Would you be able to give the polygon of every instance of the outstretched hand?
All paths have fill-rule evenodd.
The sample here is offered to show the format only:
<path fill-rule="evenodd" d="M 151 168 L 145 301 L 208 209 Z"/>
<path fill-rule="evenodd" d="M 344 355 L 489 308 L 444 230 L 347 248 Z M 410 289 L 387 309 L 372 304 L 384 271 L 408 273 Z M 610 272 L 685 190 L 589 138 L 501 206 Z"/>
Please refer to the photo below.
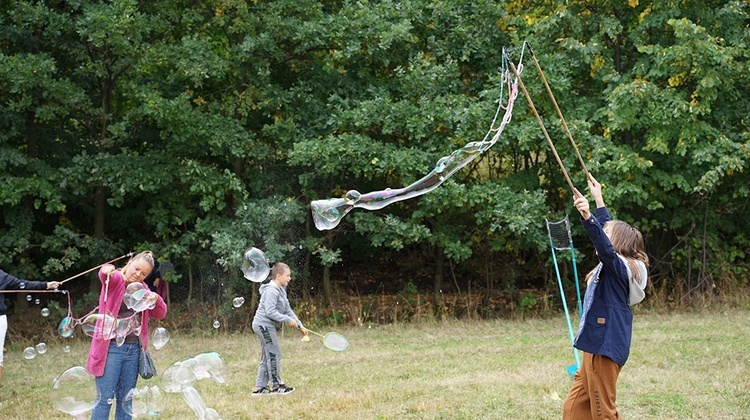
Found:
<path fill-rule="evenodd" d="M 602 187 L 600 183 L 595 179 L 591 173 L 588 173 L 587 183 L 592 196 L 596 202 L 597 208 L 605 206 L 602 193 Z"/>
<path fill-rule="evenodd" d="M 591 215 L 589 203 L 586 197 L 581 194 L 577 189 L 574 189 L 574 205 L 577 209 L 583 218 L 584 219 L 589 219 Z"/>

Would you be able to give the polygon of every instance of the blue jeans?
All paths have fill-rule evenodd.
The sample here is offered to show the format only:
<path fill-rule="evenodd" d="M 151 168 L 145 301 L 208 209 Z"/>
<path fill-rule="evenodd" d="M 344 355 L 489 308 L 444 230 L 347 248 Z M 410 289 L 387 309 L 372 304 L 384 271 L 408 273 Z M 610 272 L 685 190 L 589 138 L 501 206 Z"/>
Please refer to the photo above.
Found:
<path fill-rule="evenodd" d="M 92 410 L 91 420 L 108 420 L 112 402 L 116 403 L 115 420 L 130 420 L 132 416 L 126 412 L 131 410 L 129 405 L 133 402 L 129 400 L 127 409 L 123 406 L 125 398 L 129 391 L 136 387 L 138 376 L 138 368 L 140 348 L 138 343 L 124 343 L 119 348 L 113 340 L 109 346 L 106 363 L 103 375 L 95 379 L 101 395 L 98 405 Z"/>

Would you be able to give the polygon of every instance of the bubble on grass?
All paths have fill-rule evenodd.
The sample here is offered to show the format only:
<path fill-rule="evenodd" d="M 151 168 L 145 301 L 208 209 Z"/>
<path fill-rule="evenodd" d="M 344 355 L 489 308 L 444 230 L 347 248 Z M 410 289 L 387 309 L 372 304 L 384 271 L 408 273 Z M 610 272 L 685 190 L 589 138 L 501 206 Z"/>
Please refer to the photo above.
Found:
<path fill-rule="evenodd" d="M 62 338 L 68 338 L 72 336 L 74 331 L 75 326 L 74 324 L 74 320 L 71 316 L 67 316 L 62 319 L 58 327 L 58 332 Z"/>
<path fill-rule="evenodd" d="M 244 297 L 235 297 L 232 302 L 232 304 L 234 308 L 238 308 L 242 306 L 243 305 L 245 301 Z"/>
<path fill-rule="evenodd" d="M 156 416 L 160 414 L 163 410 L 164 405 L 161 390 L 156 386 L 145 386 L 141 389 L 135 388 L 131 389 L 125 397 L 123 403 L 123 407 L 126 413 L 133 417 L 146 416 L 144 415 Z"/>
<path fill-rule="evenodd" d="M 38 354 L 43 354 L 47 352 L 48 347 L 47 347 L 46 343 L 42 342 L 38 344 L 35 347 Z"/>
<path fill-rule="evenodd" d="M 213 327 L 214 329 L 218 329 L 220 326 L 221 325 L 219 321 L 217 320 L 216 319 L 213 323 Z"/>
<path fill-rule="evenodd" d="M 162 327 L 157 327 L 153 332 L 151 337 L 151 341 L 157 350 L 161 349 L 165 345 L 166 345 L 170 338 L 170 334 L 169 331 Z"/>
<path fill-rule="evenodd" d="M 219 414 L 215 409 L 208 407 L 210 408 L 207 408 L 204 414 L 204 420 L 222 420 L 222 418 Z"/>
<path fill-rule="evenodd" d="M 69 345 L 66 345 L 63 350 L 66 353 L 70 353 L 71 349 Z"/>
<path fill-rule="evenodd" d="M 40 299 L 38 298 L 36 299 L 35 300 L 35 304 L 38 305 L 40 304 Z"/>
<path fill-rule="evenodd" d="M 181 392 L 186 387 L 192 386 L 195 381 L 202 379 L 212 379 L 219 383 L 226 383 L 227 376 L 223 359 L 219 353 L 213 352 L 200 354 L 190 359 L 177 362 L 173 364 L 164 371 L 162 375 L 162 389 L 167 392 L 174 393 Z"/>
<path fill-rule="evenodd" d="M 34 347 L 28 347 L 24 349 L 23 353 L 23 357 L 28 360 L 30 360 L 36 357 L 37 353 Z"/>
<path fill-rule="evenodd" d="M 30 302 L 32 300 L 32 296 L 31 295 L 27 295 L 26 298 L 26 300 Z"/>
<path fill-rule="evenodd" d="M 48 308 L 44 308 L 41 310 L 41 314 L 44 318 L 45 317 L 49 316 L 50 312 L 50 310 Z"/>
<path fill-rule="evenodd" d="M 270 270 L 265 254 L 260 250 L 254 247 L 246 251 L 244 255 L 241 269 L 245 278 L 253 282 L 262 282 L 268 277 Z"/>
<path fill-rule="evenodd" d="M 182 394 L 184 400 L 193 411 L 199 419 L 204 419 L 207 408 L 203 399 L 196 389 L 191 386 L 188 386 L 183 389 Z"/>
<path fill-rule="evenodd" d="M 79 416 L 93 409 L 99 402 L 101 397 L 93 375 L 88 372 L 83 366 L 74 366 L 63 372 L 53 383 L 52 389 L 50 393 L 50 398 L 57 409 L 70 415 L 75 416 Z"/>

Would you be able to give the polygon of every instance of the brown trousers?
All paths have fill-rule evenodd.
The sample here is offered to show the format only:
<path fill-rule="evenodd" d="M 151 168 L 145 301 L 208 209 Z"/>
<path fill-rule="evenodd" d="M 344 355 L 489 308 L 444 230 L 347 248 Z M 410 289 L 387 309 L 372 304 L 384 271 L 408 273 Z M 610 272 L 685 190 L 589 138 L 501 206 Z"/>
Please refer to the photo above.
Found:
<path fill-rule="evenodd" d="M 609 358 L 601 355 L 595 355 L 584 352 L 581 366 L 575 374 L 572 387 L 563 405 L 563 420 L 610 419 L 620 419 L 616 406 L 616 384 L 621 367 Z"/>

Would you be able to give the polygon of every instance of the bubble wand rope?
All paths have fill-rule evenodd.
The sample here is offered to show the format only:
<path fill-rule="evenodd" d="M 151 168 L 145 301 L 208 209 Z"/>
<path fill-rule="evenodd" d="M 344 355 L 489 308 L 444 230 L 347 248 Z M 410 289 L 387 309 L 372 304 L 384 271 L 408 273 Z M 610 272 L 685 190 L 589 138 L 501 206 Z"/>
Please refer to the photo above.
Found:
<path fill-rule="evenodd" d="M 126 257 L 131 257 L 134 255 L 133 252 L 129 252 L 129 253 L 111 260 L 102 264 L 75 275 L 68 278 L 60 282 L 62 284 L 68 281 L 88 273 L 97 269 L 103 266 L 104 265 L 117 261 Z"/>
<path fill-rule="evenodd" d="M 509 65 L 517 80 L 519 85 L 522 89 L 531 109 L 539 124 L 548 143 L 549 144 L 556 159 L 574 196 L 576 196 L 576 190 L 560 158 L 542 121 L 520 76 L 513 62 L 508 58 Z M 507 51 L 503 49 L 503 54 L 507 55 Z"/>
<path fill-rule="evenodd" d="M 55 289 L 51 290 L 44 290 L 28 289 L 24 289 L 22 290 L 0 290 L 0 293 L 26 293 L 30 294 L 43 293 L 61 293 L 65 294 L 69 291 L 65 290 L 59 290 Z"/>
<path fill-rule="evenodd" d="M 574 141 L 565 119 L 558 105 L 551 89 L 536 57 L 531 46 L 527 41 L 524 45 L 528 45 L 529 50 L 538 72 L 541 77 L 544 84 L 554 106 L 561 120 L 564 129 L 570 141 L 585 172 L 588 180 L 589 173 L 576 144 Z"/>

